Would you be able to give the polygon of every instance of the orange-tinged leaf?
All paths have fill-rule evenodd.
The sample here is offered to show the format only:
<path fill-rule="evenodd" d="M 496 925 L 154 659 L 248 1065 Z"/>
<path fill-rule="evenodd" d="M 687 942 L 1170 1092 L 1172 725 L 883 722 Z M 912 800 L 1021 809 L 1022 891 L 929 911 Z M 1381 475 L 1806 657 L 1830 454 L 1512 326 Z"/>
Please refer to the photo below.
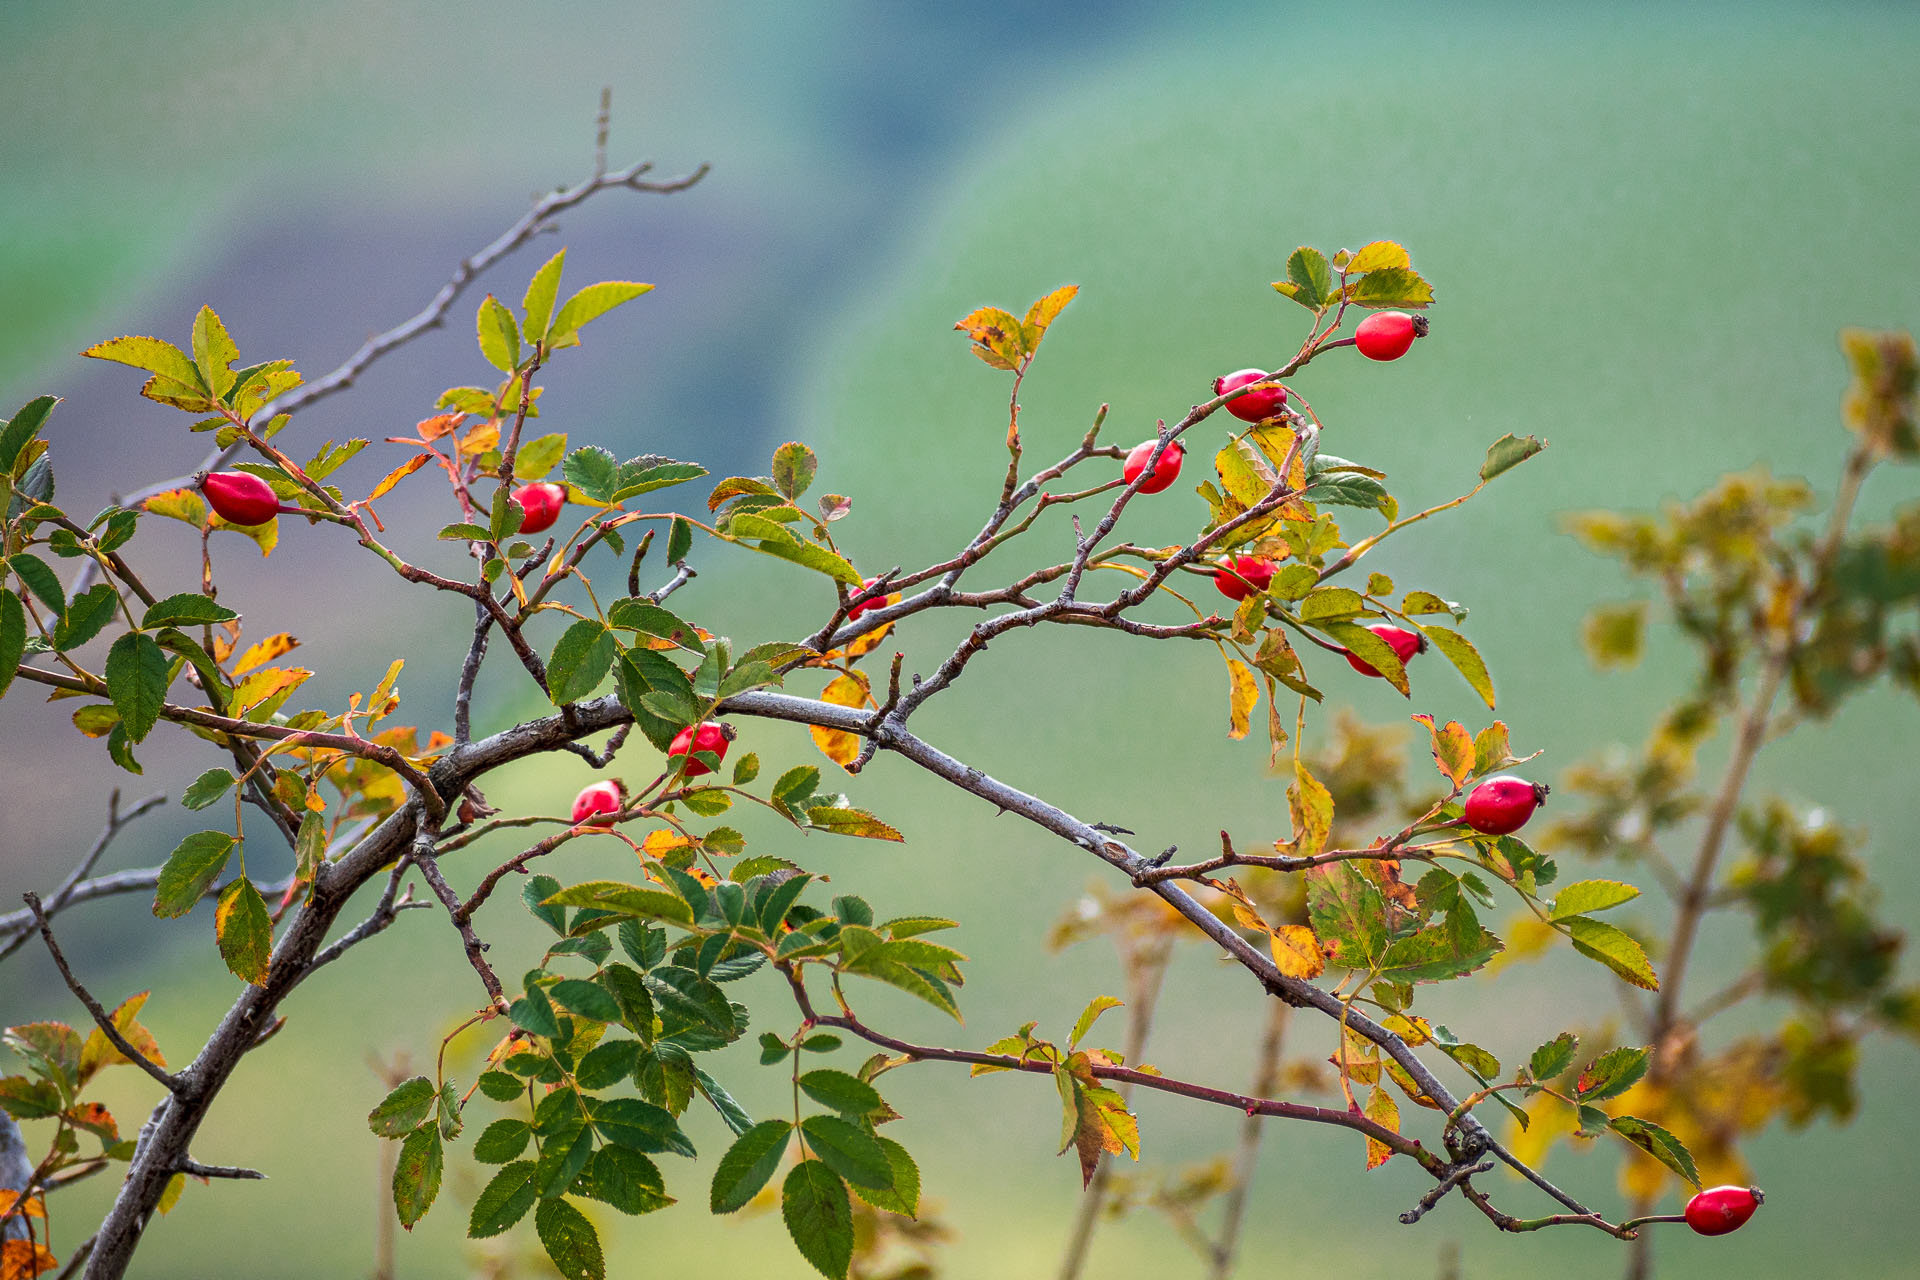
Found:
<path fill-rule="evenodd" d="M 147 990 L 125 999 L 110 1015 L 113 1025 L 130 1044 L 156 1065 L 165 1068 L 166 1062 L 152 1033 L 136 1020 L 150 994 Z M 101 1069 L 129 1061 L 105 1036 L 96 1026 L 84 1042 L 79 1058 L 78 1079 L 83 1084 Z"/>
<path fill-rule="evenodd" d="M 431 459 L 431 454 L 423 452 L 415 455 L 392 470 L 376 485 L 369 495 L 367 501 L 371 502 L 384 496 L 403 479 L 417 471 Z"/>
<path fill-rule="evenodd" d="M 22 1239 L 10 1239 L 0 1243 L 0 1280 L 27 1280 L 52 1270 L 59 1265 L 53 1254 L 40 1244 Z"/>
<path fill-rule="evenodd" d="M 241 716 L 276 699 L 282 700 L 312 676 L 313 672 L 307 669 L 266 667 L 256 671 L 242 680 L 235 690 L 229 704 L 230 715 Z"/>
<path fill-rule="evenodd" d="M 1236 659 L 1228 659 L 1227 664 L 1230 681 L 1230 738 L 1236 740 L 1244 738 L 1250 731 L 1252 711 L 1259 699 L 1259 687 L 1248 667 Z"/>
<path fill-rule="evenodd" d="M 451 412 L 433 416 L 418 422 L 418 430 L 419 438 L 425 441 L 433 441 L 453 432 L 465 423 L 468 415 L 463 412 Z"/>
<path fill-rule="evenodd" d="M 46 1215 L 43 1195 L 37 1193 L 23 1199 L 23 1193 L 17 1188 L 0 1188 L 0 1219 L 16 1216 L 45 1219 Z"/>
<path fill-rule="evenodd" d="M 1364 1114 L 1370 1119 L 1397 1134 L 1400 1130 L 1398 1107 L 1390 1093 L 1376 1085 L 1367 1103 Z M 1391 1148 L 1369 1135 L 1367 1142 L 1367 1168 L 1371 1170 L 1385 1164 L 1395 1153 Z"/>
<path fill-rule="evenodd" d="M 1429 729 L 1432 740 L 1432 751 L 1437 767 L 1457 788 L 1473 773 L 1476 757 L 1474 741 L 1461 724 L 1450 720 L 1444 727 L 1438 726 L 1431 715 L 1421 714 L 1411 717 Z"/>
<path fill-rule="evenodd" d="M 269 662 L 273 661 L 300 645 L 300 641 L 289 633 L 277 633 L 250 646 L 243 652 L 232 673 L 236 678 L 241 677 Z"/>
<path fill-rule="evenodd" d="M 641 842 L 641 853 L 644 858 L 663 859 L 670 855 L 696 846 L 699 842 L 670 829 L 660 829 L 648 833 Z"/>
<path fill-rule="evenodd" d="M 1012 371 L 1030 354 L 1025 343 L 1022 322 L 1004 310 L 994 307 L 984 307 L 974 311 L 956 323 L 955 328 L 965 332 L 972 341 L 974 354 L 993 367 Z"/>
<path fill-rule="evenodd" d="M 1283 924 L 1272 931 L 1270 938 L 1270 951 L 1277 966 L 1285 976 L 1302 979 L 1313 979 L 1325 971 L 1325 959 L 1319 940 L 1310 927 L 1303 925 Z"/>
<path fill-rule="evenodd" d="M 875 629 L 856 638 L 848 644 L 844 652 L 845 658 L 850 661 L 860 658 L 877 648 L 893 630 L 895 623 L 888 622 Z M 886 597 L 884 602 L 887 606 L 896 603 L 902 598 L 902 593 L 896 593 Z"/>
<path fill-rule="evenodd" d="M 93 1133 L 100 1137 L 104 1143 L 111 1144 L 119 1140 L 117 1122 L 109 1110 L 104 1105 L 97 1102 L 78 1103 L 64 1114 L 74 1125 Z"/>
<path fill-rule="evenodd" d="M 858 735 L 813 725 L 809 730 L 817 747 L 831 760 L 844 768 L 858 757 L 861 743 Z M 822 700 L 834 705 L 857 708 L 865 706 L 869 700 L 869 684 L 863 675 L 857 673 L 838 677 L 828 685 L 822 695 Z"/>

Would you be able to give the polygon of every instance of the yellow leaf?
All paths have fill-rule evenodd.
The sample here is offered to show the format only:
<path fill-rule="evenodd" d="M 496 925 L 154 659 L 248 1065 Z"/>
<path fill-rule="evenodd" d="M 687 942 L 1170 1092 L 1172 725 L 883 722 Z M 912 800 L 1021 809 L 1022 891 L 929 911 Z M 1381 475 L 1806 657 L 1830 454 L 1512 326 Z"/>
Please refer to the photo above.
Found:
<path fill-rule="evenodd" d="M 1309 856 L 1319 853 L 1324 847 L 1330 830 L 1334 807 L 1330 791 L 1308 772 L 1304 765 L 1295 761 L 1296 782 L 1288 791 L 1294 834 L 1293 846 L 1300 855 Z"/>
<path fill-rule="evenodd" d="M 860 738 L 854 734 L 813 725 L 809 730 L 815 744 L 830 760 L 844 768 L 857 758 L 860 750 Z M 865 706 L 869 700 L 869 686 L 865 677 L 858 673 L 840 676 L 830 683 L 822 695 L 822 700 L 834 705 L 857 708 Z"/>
<path fill-rule="evenodd" d="M 486 419 L 473 424 L 459 440 L 460 453 L 468 458 L 498 447 L 500 436 L 500 426 L 497 419 Z"/>
<path fill-rule="evenodd" d="M 1460 723 L 1452 721 L 1439 728 L 1431 715 L 1421 714 L 1411 717 L 1429 729 L 1432 740 L 1432 751 L 1437 767 L 1457 788 L 1474 771 L 1476 755 L 1474 741 Z"/>
<path fill-rule="evenodd" d="M 1355 254 L 1348 265 L 1348 275 L 1356 275 L 1383 268 L 1410 268 L 1410 257 L 1406 249 L 1398 243 L 1390 241 L 1378 241 L 1369 244 Z"/>
<path fill-rule="evenodd" d="M 974 354 L 992 367 L 1013 370 L 1029 355 L 1021 322 L 1002 308 L 986 307 L 976 310 L 955 324 L 955 329 L 965 331 L 974 344 Z"/>
<path fill-rule="evenodd" d="M 427 441 L 435 440 L 456 430 L 465 422 L 467 414 L 460 412 L 453 412 L 433 416 L 419 422 L 417 427 L 420 439 Z"/>
<path fill-rule="evenodd" d="M 390 471 L 374 488 L 366 501 L 370 502 L 382 497 L 393 489 L 398 482 L 418 470 L 429 461 L 432 455 L 422 451 Z"/>
<path fill-rule="evenodd" d="M 143 509 L 151 513 L 183 521 L 199 528 L 205 528 L 208 519 L 207 507 L 202 497 L 193 490 L 183 488 L 165 491 L 150 498 L 141 504 Z"/>
<path fill-rule="evenodd" d="M 1065 285 L 1036 301 L 1028 310 L 1023 326 L 1023 336 L 1026 347 L 1031 351 L 1037 349 L 1044 334 L 1052 322 L 1077 294 L 1078 285 Z"/>
<path fill-rule="evenodd" d="M 1270 938 L 1270 949 L 1277 967 L 1288 977 L 1310 979 L 1319 976 L 1325 969 L 1324 956 L 1318 939 L 1310 927 L 1303 925 L 1283 924 L 1273 931 Z"/>
<path fill-rule="evenodd" d="M 243 680 L 236 688 L 229 704 L 229 714 L 244 717 L 248 712 L 277 698 L 282 700 L 312 676 L 312 670 L 296 668 L 286 669 L 267 667 L 254 672 Z"/>
<path fill-rule="evenodd" d="M 263 557 L 269 555 L 278 543 L 278 516 L 256 525 L 242 525 L 228 521 L 214 512 L 207 521 L 214 530 L 227 529 L 243 534 L 258 546 Z"/>
<path fill-rule="evenodd" d="M 1392 1096 L 1383 1088 L 1376 1086 L 1369 1099 L 1364 1114 L 1370 1119 L 1397 1134 L 1400 1130 L 1398 1108 Z M 1385 1164 L 1395 1153 L 1391 1148 L 1369 1136 L 1367 1140 L 1367 1169 L 1373 1169 Z"/>
<path fill-rule="evenodd" d="M 0 1188 L 0 1220 L 15 1216 L 44 1219 L 46 1215 L 43 1197 L 38 1194 L 23 1199 L 23 1194 L 18 1188 Z"/>
<path fill-rule="evenodd" d="M 165 1067 L 165 1060 L 152 1033 L 136 1020 L 151 992 L 144 991 L 127 998 L 109 1015 L 114 1026 L 129 1043 L 158 1066 Z M 102 1068 L 130 1061 L 95 1027 L 82 1046 L 77 1077 L 83 1084 Z"/>
<path fill-rule="evenodd" d="M 266 663 L 270 662 L 299 646 L 300 642 L 289 633 L 277 633 L 250 646 L 241 656 L 232 673 L 236 678 L 243 676 Z"/>
<path fill-rule="evenodd" d="M 644 857 L 656 859 L 663 859 L 674 853 L 693 847 L 698 843 L 671 829 L 663 829 L 649 832 L 641 842 L 641 852 Z"/>
<path fill-rule="evenodd" d="M 1250 732 L 1251 713 L 1259 698 L 1259 688 L 1250 670 L 1237 659 L 1228 659 L 1227 664 L 1230 681 L 1230 738 L 1236 740 L 1243 738 Z"/>

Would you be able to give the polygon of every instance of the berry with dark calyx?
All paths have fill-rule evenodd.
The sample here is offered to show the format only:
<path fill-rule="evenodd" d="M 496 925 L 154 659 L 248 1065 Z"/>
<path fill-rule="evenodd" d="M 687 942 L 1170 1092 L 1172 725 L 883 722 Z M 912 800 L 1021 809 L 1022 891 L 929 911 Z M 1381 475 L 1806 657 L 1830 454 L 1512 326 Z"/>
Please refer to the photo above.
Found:
<path fill-rule="evenodd" d="M 888 593 L 883 592 L 854 605 L 847 613 L 846 621 L 852 623 L 868 612 L 882 608 L 888 604 Z M 865 579 L 859 590 L 866 591 L 873 589 L 880 583 L 881 579 L 876 577 Z"/>
<path fill-rule="evenodd" d="M 1139 485 L 1138 492 L 1148 494 L 1161 492 L 1173 484 L 1178 477 L 1185 453 L 1178 441 L 1168 443 L 1146 480 Z M 1150 440 L 1134 447 L 1127 455 L 1123 468 L 1123 479 L 1131 486 L 1147 469 L 1149 460 L 1159 442 Z"/>
<path fill-rule="evenodd" d="M 1425 636 L 1415 631 L 1391 625 L 1373 624 L 1365 628 L 1387 643 L 1404 665 L 1416 654 L 1424 652 L 1428 645 Z M 1381 673 L 1370 664 L 1349 651 L 1345 655 L 1352 668 L 1363 675 L 1381 677 Z"/>
<path fill-rule="evenodd" d="M 589 785 L 578 793 L 572 805 L 572 821 L 576 824 L 611 826 L 615 814 L 625 807 L 624 790 L 620 783 L 614 780 L 603 780 Z"/>
<path fill-rule="evenodd" d="M 718 722 L 710 721 L 683 728 L 670 743 L 668 754 L 670 768 L 678 758 L 686 758 L 684 776 L 689 778 L 711 773 L 712 769 L 696 757 L 696 753 L 710 753 L 718 760 L 723 760 L 735 733 L 731 726 Z"/>
<path fill-rule="evenodd" d="M 1223 395 L 1240 388 L 1260 384 L 1257 388 L 1226 402 L 1225 407 L 1233 416 L 1249 422 L 1260 422 L 1275 415 L 1287 404 L 1288 392 L 1280 383 L 1268 381 L 1264 370 L 1246 369 L 1217 378 L 1213 384 L 1216 395 Z"/>
<path fill-rule="evenodd" d="M 1546 801 L 1551 789 L 1545 783 L 1535 783 L 1510 775 L 1501 775 L 1483 781 L 1469 793 L 1464 806 L 1464 817 L 1468 826 L 1483 834 L 1504 835 L 1518 830 L 1527 823 L 1538 806 Z"/>
<path fill-rule="evenodd" d="M 1214 573 L 1214 582 L 1221 593 L 1236 601 L 1242 601 L 1252 594 L 1265 591 L 1270 584 L 1277 567 L 1274 561 L 1264 557 L 1248 555 L 1234 555 L 1228 557 L 1224 565 Z"/>
<path fill-rule="evenodd" d="M 1355 328 L 1354 341 L 1361 354 L 1376 361 L 1390 361 L 1400 358 L 1409 350 L 1416 337 L 1424 336 L 1428 332 L 1429 323 L 1426 317 L 1397 311 L 1380 311 L 1369 315 Z"/>
<path fill-rule="evenodd" d="M 524 515 L 519 532 L 533 534 L 546 530 L 554 524 L 567 500 L 567 490 L 560 483 L 542 482 L 525 486 L 514 493 L 511 499 L 522 508 Z"/>
<path fill-rule="evenodd" d="M 1764 1199 L 1764 1194 L 1757 1188 L 1726 1185 L 1703 1190 L 1692 1198 L 1685 1207 L 1684 1216 L 1689 1227 L 1698 1234 L 1716 1236 L 1732 1232 L 1747 1222 Z"/>
<path fill-rule="evenodd" d="M 223 519 L 235 525 L 252 526 L 263 524 L 274 517 L 280 506 L 279 499 L 267 482 L 247 472 L 214 472 L 206 476 L 200 486 L 210 506 Z"/>

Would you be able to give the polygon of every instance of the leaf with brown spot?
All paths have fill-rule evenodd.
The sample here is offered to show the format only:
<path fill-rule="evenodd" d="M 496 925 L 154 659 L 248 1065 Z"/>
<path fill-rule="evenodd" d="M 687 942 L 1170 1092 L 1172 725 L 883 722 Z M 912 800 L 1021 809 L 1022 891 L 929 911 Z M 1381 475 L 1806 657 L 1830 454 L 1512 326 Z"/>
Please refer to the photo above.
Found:
<path fill-rule="evenodd" d="M 962 318 L 954 327 L 966 333 L 973 343 L 973 354 L 992 367 L 1013 371 L 1030 355 L 1025 342 L 1023 324 L 1004 309 L 993 307 L 982 307 Z"/>

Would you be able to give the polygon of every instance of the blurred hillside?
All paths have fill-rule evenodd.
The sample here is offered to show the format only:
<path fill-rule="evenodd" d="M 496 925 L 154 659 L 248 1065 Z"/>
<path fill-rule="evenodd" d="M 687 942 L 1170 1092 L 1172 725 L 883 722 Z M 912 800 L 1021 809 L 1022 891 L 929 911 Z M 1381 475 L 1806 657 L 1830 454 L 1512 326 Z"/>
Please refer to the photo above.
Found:
<path fill-rule="evenodd" d="M 987 11 L 864 3 L 527 6 L 318 0 L 286 12 L 201 0 L 154 12 L 104 0 L 17 0 L 0 12 L 0 413 L 43 391 L 67 396 L 52 430 L 63 495 L 90 504 L 199 460 L 172 411 L 135 399 L 132 375 L 71 354 L 120 332 L 181 336 L 199 304 L 214 304 L 250 357 L 293 356 L 311 376 L 414 309 L 539 190 L 585 173 L 599 86 L 614 86 L 613 161 L 652 156 L 662 176 L 715 164 L 688 194 L 605 197 L 562 221 L 571 279 L 634 277 L 659 284 L 551 370 L 544 429 L 754 474 L 781 439 L 807 439 L 823 458 L 817 487 L 855 497 L 836 533 L 867 571 L 933 559 L 979 527 L 1003 469 L 1005 381 L 967 355 L 955 318 L 1081 284 L 1022 392 L 1029 459 L 1052 460 L 1110 403 L 1107 438 L 1129 445 L 1204 396 L 1212 376 L 1290 352 L 1303 315 L 1270 289 L 1292 247 L 1399 239 L 1437 289 L 1433 336 L 1395 366 L 1327 359 L 1300 381 L 1343 455 L 1388 470 L 1405 507 L 1465 491 L 1487 443 L 1508 431 L 1549 439 L 1549 452 L 1378 558 L 1395 579 L 1465 601 L 1515 739 L 1548 776 L 1612 742 L 1635 741 L 1688 674 L 1661 637 L 1634 672 L 1594 675 L 1576 641 L 1585 607 L 1626 587 L 1558 530 L 1564 511 L 1652 507 L 1754 464 L 1830 486 L 1841 458 L 1839 327 L 1919 327 L 1920 15 L 1902 6 L 1619 6 L 1573 15 L 1509 3 L 1337 10 L 1246 3 L 1176 19 L 1145 3 Z M 248 1063 L 195 1154 L 269 1169 L 269 1183 L 193 1189 L 146 1245 L 138 1275 L 358 1275 L 372 1258 L 378 1151 L 360 1119 L 382 1091 L 365 1058 L 424 1060 L 475 995 L 442 920 L 421 912 L 299 994 L 286 1032 Z M 1203 848 L 1221 827 L 1268 840 L 1285 830 L 1284 785 L 1265 776 L 1265 745 L 1225 740 L 1225 679 L 1207 651 L 1024 634 L 1000 645 L 915 723 L 945 749 L 1078 812 L 1135 828 L 1143 846 Z M 966 1027 L 871 996 L 872 1018 L 945 1043 L 983 1044 L 1032 1017 L 1056 1028 L 1118 979 L 1097 946 L 1049 959 L 1040 939 L 1095 871 L 884 757 L 847 788 L 910 837 L 885 851 L 749 830 L 827 872 L 898 871 L 882 912 L 939 911 L 964 921 Z M 1663 1275 L 1920 1275 L 1903 1149 L 1920 1135 L 1899 1095 L 1915 1055 L 1884 1046 L 1867 1060 L 1864 1109 L 1851 1129 L 1769 1134 L 1752 1151 L 1770 1195 L 1765 1217 L 1726 1241 L 1663 1240 Z M 1421 1274 L 1452 1239 L 1470 1276 L 1617 1276 L 1614 1242 L 1551 1233 L 1507 1240 L 1451 1205 L 1411 1231 L 1392 1221 L 1421 1189 L 1398 1161 L 1371 1176 L 1338 1134 L 1270 1131 L 1242 1275 Z M 931 1196 L 959 1229 L 952 1275 L 1051 1276 L 1077 1181 L 1045 1148 L 1056 1100 L 1028 1080 L 966 1080 L 930 1067 L 890 1077 Z M 370 687 L 393 656 L 408 657 L 404 714 L 437 725 L 452 688 L 451 604 L 391 604 L 390 577 L 316 537 L 291 536 L 270 561 L 220 548 L 231 597 L 268 619 L 319 584 L 353 603 L 313 622 L 314 698 Z M 1920 916 L 1911 702 L 1858 702 L 1762 760 L 1756 780 L 1870 827 L 1889 919 Z M 0 899 L 54 882 L 97 828 L 105 787 L 175 794 L 210 761 L 149 748 L 146 778 L 118 778 L 52 707 L 12 697 L 0 717 L 0 767 L 45 800 L 0 812 Z M 156 987 L 148 1022 L 181 1058 L 233 995 L 202 918 L 162 925 L 132 900 L 72 912 L 61 933 L 102 995 Z M 722 1128 L 702 1115 L 690 1129 L 707 1160 L 666 1170 L 682 1206 L 618 1230 L 628 1274 L 718 1254 L 741 1271 L 801 1275 L 776 1216 L 715 1224 L 703 1198 Z M 443 387 L 482 378 L 468 319 L 476 292 L 449 324 L 295 422 L 302 441 L 406 432 Z M 1451 1023 L 1508 1058 L 1611 1000 L 1562 956 L 1435 1002 Z M 1149 1060 L 1240 1082 L 1259 1028 L 1242 983 L 1193 956 L 1174 973 Z M 772 565 L 715 551 L 681 600 L 744 642 L 794 634 L 828 605 Z M 461 1155 L 442 1204 L 400 1248 L 404 1277 L 467 1275 L 461 1224 L 478 1176 Z M 1380 686 L 1340 682 L 1336 698 L 1381 723 L 1418 711 L 1484 722 L 1466 685 L 1434 663 L 1409 705 Z M 1173 1233 L 1143 1218 L 1102 1236 L 1094 1264 L 1112 1278 L 1191 1274 Z M 1171 1164 L 1224 1146 L 1234 1119 L 1143 1099 L 1148 1157 Z M 32 949 L 8 962 L 0 1019 L 81 1015 Z M 520 771 L 491 794 L 506 807 L 555 810 L 589 775 L 572 761 Z M 1201 518 L 1185 484 L 1140 513 L 1136 541 L 1173 541 Z M 113 851 L 115 865 L 151 864 L 193 823 L 175 807 Z M 520 678 L 495 655 L 483 728 L 535 710 Z M 813 751 L 797 729 L 747 724 L 744 745 L 771 761 Z M 750 1106 L 778 1103 L 779 1083 L 739 1053 L 725 1078 Z M 1608 1197 L 1612 1162 L 1560 1154 L 1553 1175 Z M 900 634 L 912 668 L 935 663 L 954 626 L 930 621 Z M 90 1185 L 55 1202 L 65 1244 L 112 1188 Z M 1862 501 L 1868 520 L 1915 493 L 1913 474 L 1889 470 Z M 544 248 L 497 267 L 479 286 L 516 298 Z M 396 458 L 371 448 L 342 482 L 371 484 Z M 621 874 L 621 857 L 585 849 L 565 872 Z M 399 537 L 430 538 L 440 511 L 404 513 Z M 1029 556 L 1057 554 L 1065 530 L 1042 523 Z M 124 1117 L 141 1113 L 144 1082 L 123 1078 Z"/>

